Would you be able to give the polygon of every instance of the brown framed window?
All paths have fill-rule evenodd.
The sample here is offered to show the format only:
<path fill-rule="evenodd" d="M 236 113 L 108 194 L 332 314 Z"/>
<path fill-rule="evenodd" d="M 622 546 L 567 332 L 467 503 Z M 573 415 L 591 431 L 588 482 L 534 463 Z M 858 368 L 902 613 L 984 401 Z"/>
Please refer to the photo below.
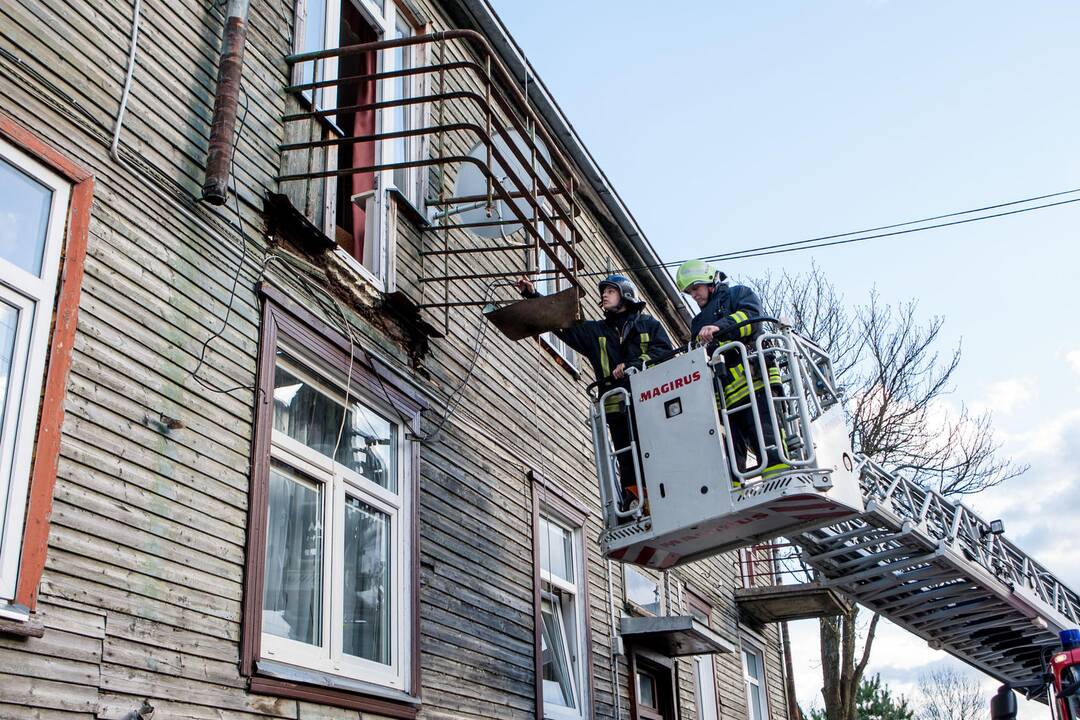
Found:
<path fill-rule="evenodd" d="M 554 720 L 582 720 L 592 717 L 591 637 L 589 623 L 589 602 L 587 560 L 585 553 L 584 533 L 588 510 L 557 484 L 533 475 L 534 594 L 536 631 L 535 648 L 538 683 L 537 694 L 537 716 Z"/>
<path fill-rule="evenodd" d="M 265 288 L 249 518 L 247 585 L 245 594 L 243 670 L 251 676 L 251 690 L 304 698 L 399 717 L 415 717 L 418 700 L 418 620 L 415 582 L 418 557 L 416 502 L 418 451 L 411 434 L 417 431 L 420 407 L 407 388 L 376 366 L 359 347 L 349 356 L 349 342 L 271 288 Z"/>
<path fill-rule="evenodd" d="M 631 697 L 632 717 L 636 720 L 675 720 L 675 711 L 673 672 L 671 668 L 638 652 L 630 652 Z"/>
<path fill-rule="evenodd" d="M 20 632 L 18 624 L 30 619 L 44 565 L 58 458 L 64 394 L 75 332 L 93 191 L 92 176 L 5 115 L 0 115 L 0 377 L 4 378 L 0 388 L 0 620 L 8 631 Z"/>

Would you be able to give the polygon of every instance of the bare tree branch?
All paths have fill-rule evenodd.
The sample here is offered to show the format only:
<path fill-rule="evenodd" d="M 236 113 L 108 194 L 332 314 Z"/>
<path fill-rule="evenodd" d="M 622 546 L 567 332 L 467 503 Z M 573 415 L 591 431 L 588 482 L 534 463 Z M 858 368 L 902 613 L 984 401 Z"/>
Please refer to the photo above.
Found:
<path fill-rule="evenodd" d="M 921 676 L 919 683 L 921 706 L 918 712 L 918 720 L 981 720 L 985 714 L 985 701 L 982 690 L 979 685 L 972 677 L 960 673 L 950 668 L 942 668 Z"/>
<path fill-rule="evenodd" d="M 945 320 L 937 315 L 923 321 L 915 300 L 890 306 L 874 290 L 864 305 L 849 306 L 816 265 L 806 274 L 770 274 L 753 282 L 768 313 L 782 319 L 831 353 L 836 377 L 845 394 L 852 448 L 886 466 L 907 471 L 917 483 L 951 496 L 971 495 L 1015 477 L 1028 469 L 1000 456 L 989 413 L 973 416 L 964 405 L 954 408 L 947 401 L 961 357 L 961 346 L 939 352 Z M 858 611 L 854 608 L 840 616 L 820 619 L 823 696 L 826 720 L 856 720 L 856 694 L 870 658 L 879 618 L 876 614 L 870 620 L 859 659 L 855 662 Z M 921 720 L 967 720 L 966 716 L 939 716 Z"/>

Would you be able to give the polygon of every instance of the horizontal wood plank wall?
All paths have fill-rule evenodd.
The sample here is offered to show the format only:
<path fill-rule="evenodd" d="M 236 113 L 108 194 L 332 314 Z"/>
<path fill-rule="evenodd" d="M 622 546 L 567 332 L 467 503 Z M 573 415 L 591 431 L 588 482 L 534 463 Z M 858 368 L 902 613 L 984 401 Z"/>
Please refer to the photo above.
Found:
<path fill-rule="evenodd" d="M 125 0 L 13 0 L 0 7 L 0 107 L 96 176 L 82 299 L 67 397 L 48 557 L 39 597 L 47 634 L 31 641 L 0 640 L 0 716 L 121 718 L 148 697 L 164 718 L 355 718 L 356 712 L 248 693 L 237 669 L 255 366 L 260 331 L 256 292 L 266 250 L 261 200 L 279 171 L 289 29 L 284 19 L 290 1 L 253 3 L 243 73 L 242 125 L 235 163 L 242 235 L 231 203 L 218 209 L 199 204 L 222 27 L 221 13 L 203 0 L 143 3 L 138 62 L 123 134 L 121 164 L 108 157 L 108 147 L 127 60 L 132 5 Z M 613 690 L 622 694 L 623 717 L 628 717 L 626 663 L 620 659 L 618 688 L 612 688 L 606 566 L 594 541 L 601 529 L 583 387 L 591 371 L 577 381 L 535 342 L 511 342 L 491 330 L 456 414 L 433 445 L 421 450 L 421 653 L 423 718 L 532 718 L 534 692 L 530 468 L 557 481 L 591 511 L 585 528 L 596 718 L 613 717 Z M 430 434 L 442 413 L 442 403 L 467 375 L 480 314 L 474 309 L 450 310 L 448 332 L 413 373 L 406 351 L 360 314 L 351 317 L 364 344 L 414 380 L 433 405 L 421 429 Z M 717 629 L 734 640 L 740 632 L 731 594 L 735 569 L 727 556 L 672 573 L 715 604 Z M 399 290 L 415 300 L 442 292 L 417 281 L 442 260 L 418 258 L 420 246 L 442 241 L 419 234 L 401 214 L 397 261 Z M 589 270 L 626 264 L 595 213 L 586 211 L 579 249 Z M 725 718 L 746 717 L 739 657 L 719 656 L 717 666 Z M 334 326 L 333 312 L 274 263 L 264 273 Z M 507 269 L 505 259 L 472 255 L 448 261 L 449 272 Z M 784 718 L 778 654 L 768 659 L 774 718 Z M 680 704 L 692 718 L 694 690 L 690 663 L 682 662 Z M 452 26 L 443 9 L 427 1 L 418 3 L 436 31 Z M 455 283 L 455 298 L 479 298 L 485 282 Z M 197 380 L 191 376 L 208 338 L 221 329 L 227 306 L 229 321 L 208 348 Z M 167 431 L 161 416 L 180 419 L 185 427 Z M 621 605 L 622 573 L 615 566 L 616 605 Z M 468 150 L 464 137 L 452 137 L 454 151 Z M 599 317 L 593 302 L 584 303 L 587 316 Z M 238 266 L 237 292 L 228 305 Z"/>

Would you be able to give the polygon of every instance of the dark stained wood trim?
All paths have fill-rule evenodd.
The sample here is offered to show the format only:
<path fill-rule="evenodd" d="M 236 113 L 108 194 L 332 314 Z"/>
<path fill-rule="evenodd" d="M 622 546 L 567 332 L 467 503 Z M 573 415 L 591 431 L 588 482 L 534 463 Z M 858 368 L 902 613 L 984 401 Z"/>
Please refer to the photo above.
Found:
<path fill-rule="evenodd" d="M 690 613 L 691 609 L 695 608 L 704 613 L 707 619 L 707 626 L 712 629 L 713 625 L 712 613 L 714 606 L 702 595 L 687 587 L 685 590 L 686 608 L 687 613 Z"/>
<path fill-rule="evenodd" d="M 632 720 L 639 720 L 637 690 L 637 654 L 631 650 L 627 653 L 628 669 L 628 702 L 630 710 L 630 716 Z"/>
<path fill-rule="evenodd" d="M 413 442 L 411 456 L 412 509 L 411 514 L 412 529 L 411 536 L 412 549 L 411 558 L 412 577 L 411 588 L 411 661 L 412 665 L 411 682 L 411 695 L 422 699 L 421 652 L 420 603 L 420 546 L 421 542 L 420 523 L 420 442 Z M 419 417 L 417 416 L 417 432 L 419 429 Z"/>
<path fill-rule="evenodd" d="M 418 716 L 419 706 L 360 695 L 352 692 L 291 682 L 278 679 L 255 676 L 250 679 L 249 688 L 250 693 L 290 698 L 313 703 L 329 705 L 403 720 L 413 720 Z"/>
<path fill-rule="evenodd" d="M 260 294 L 274 303 L 277 308 L 277 317 L 281 319 L 282 314 L 287 314 L 295 321 L 289 324 L 291 328 L 307 335 L 334 354 L 341 353 L 347 359 L 350 346 L 350 340 L 336 328 L 328 325 L 311 312 L 295 301 L 279 288 L 267 282 L 262 282 L 257 289 Z M 383 370 L 378 366 L 387 364 L 363 349 L 358 343 L 354 343 L 353 348 L 354 357 L 371 372 L 377 373 L 388 386 L 402 396 L 401 402 L 416 406 L 417 411 L 427 410 L 429 405 L 420 393 L 405 383 L 393 371 Z M 377 391 L 377 395 L 382 396 L 381 391 Z M 413 429 L 418 432 L 419 426 Z"/>
<path fill-rule="evenodd" d="M 37 593 L 46 560 L 53 495 L 56 481 L 67 379 L 71 365 L 87 246 L 90 215 L 93 199 L 94 181 L 91 173 L 73 162 L 7 116 L 0 112 L 0 137 L 32 156 L 72 182 L 55 305 L 55 312 L 44 379 L 40 411 L 30 478 L 18 578 L 14 601 L 32 611 L 36 608 Z"/>
<path fill-rule="evenodd" d="M 560 484 L 542 475 L 534 469 L 529 469 L 528 476 L 535 494 L 539 495 L 539 500 L 572 523 L 581 526 L 585 524 L 590 514 L 588 507 L 572 493 L 567 490 Z"/>
<path fill-rule="evenodd" d="M 657 686 L 656 691 L 661 703 L 659 714 L 667 720 L 673 720 L 678 717 L 677 705 L 681 690 L 675 668 L 677 663 L 673 663 L 669 668 L 647 658 L 643 658 L 646 670 L 657 676 L 658 680 L 666 676 L 668 681 L 668 686 L 665 690 Z M 628 693 L 632 720 L 648 720 L 640 715 L 637 693 L 638 652 L 632 649 L 628 649 L 628 677 L 629 689 Z"/>
<path fill-rule="evenodd" d="M 415 718 L 418 710 L 413 705 L 342 690 L 315 686 L 258 676 L 256 663 L 261 651 L 261 602 L 264 579 L 265 549 L 272 414 L 273 381 L 277 349 L 283 340 L 311 352 L 342 371 L 349 366 L 349 341 L 275 288 L 265 285 L 260 288 L 263 298 L 257 381 L 255 428 L 253 438 L 240 664 L 242 674 L 251 678 L 251 691 L 317 702 L 399 718 Z M 419 517 L 419 442 L 412 441 L 410 451 L 410 476 L 403 485 L 411 492 L 411 556 L 408 560 L 412 574 L 408 607 L 411 630 L 410 693 L 420 695 L 420 631 L 419 568 L 420 546 Z M 391 403 L 401 419 L 414 433 L 419 432 L 421 405 L 414 400 L 415 394 L 393 374 L 381 372 L 369 354 L 353 343 L 353 381 L 373 396 Z"/>
<path fill-rule="evenodd" d="M 534 598 L 534 654 L 535 658 L 537 719 L 543 717 L 542 662 L 542 615 L 541 611 L 542 589 L 540 574 L 540 544 L 538 531 L 542 505 L 546 505 L 569 522 L 579 528 L 582 534 L 582 547 L 585 554 L 584 563 L 585 576 L 583 580 L 584 622 L 583 632 L 585 649 L 584 666 L 586 673 L 587 685 L 584 701 L 591 714 L 595 705 L 595 687 L 591 625 L 591 594 L 589 590 L 588 561 L 586 546 L 586 524 L 590 514 L 588 508 L 558 483 L 546 479 L 534 470 L 530 470 L 528 476 L 532 484 L 533 590 Z"/>
<path fill-rule="evenodd" d="M 534 490 L 532 494 L 532 518 L 531 523 L 533 566 L 534 634 L 533 632 L 535 685 L 535 718 L 544 718 L 544 707 L 542 673 L 542 585 L 540 575 L 540 541 L 538 532 L 540 519 L 540 499 L 534 484 Z"/>
<path fill-rule="evenodd" d="M 272 408 L 269 400 L 272 396 L 275 358 L 277 343 L 277 325 L 272 306 L 269 302 L 263 302 L 256 386 L 256 404 L 252 445 L 244 593 L 240 655 L 241 674 L 251 676 L 261 650 L 261 601 L 264 576 L 270 445 L 272 422 Z"/>

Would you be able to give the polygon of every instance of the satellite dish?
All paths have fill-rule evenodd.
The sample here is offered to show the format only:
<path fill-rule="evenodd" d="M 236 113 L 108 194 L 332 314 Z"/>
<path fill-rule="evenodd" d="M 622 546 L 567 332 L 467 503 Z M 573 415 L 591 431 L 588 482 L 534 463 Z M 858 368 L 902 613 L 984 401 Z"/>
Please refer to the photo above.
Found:
<path fill-rule="evenodd" d="M 498 200 L 496 195 L 489 217 L 486 203 L 463 203 L 450 212 L 460 224 L 491 222 L 499 223 L 490 226 L 467 228 L 470 233 L 486 238 L 497 238 L 514 233 L 523 227 L 506 201 Z M 517 187 L 508 180 L 508 169 L 531 190 L 531 175 L 527 166 L 520 163 L 511 148 L 511 143 L 527 161 L 531 158 L 531 150 L 527 141 L 515 130 L 511 129 L 494 134 L 492 145 L 506 162 L 506 168 L 492 157 L 492 174 L 510 194 L 517 193 Z M 463 163 L 455 182 L 455 196 L 462 197 L 487 195 L 487 178 L 481 169 L 473 163 Z M 487 163 L 487 144 L 480 140 L 467 154 L 483 163 Z M 548 186 L 551 178 L 537 159 L 535 176 L 539 185 Z M 531 218 L 533 214 L 533 207 L 526 198 L 514 200 L 523 216 Z M 550 166 L 550 152 L 538 138 L 535 142 L 538 156 L 542 156 Z"/>

